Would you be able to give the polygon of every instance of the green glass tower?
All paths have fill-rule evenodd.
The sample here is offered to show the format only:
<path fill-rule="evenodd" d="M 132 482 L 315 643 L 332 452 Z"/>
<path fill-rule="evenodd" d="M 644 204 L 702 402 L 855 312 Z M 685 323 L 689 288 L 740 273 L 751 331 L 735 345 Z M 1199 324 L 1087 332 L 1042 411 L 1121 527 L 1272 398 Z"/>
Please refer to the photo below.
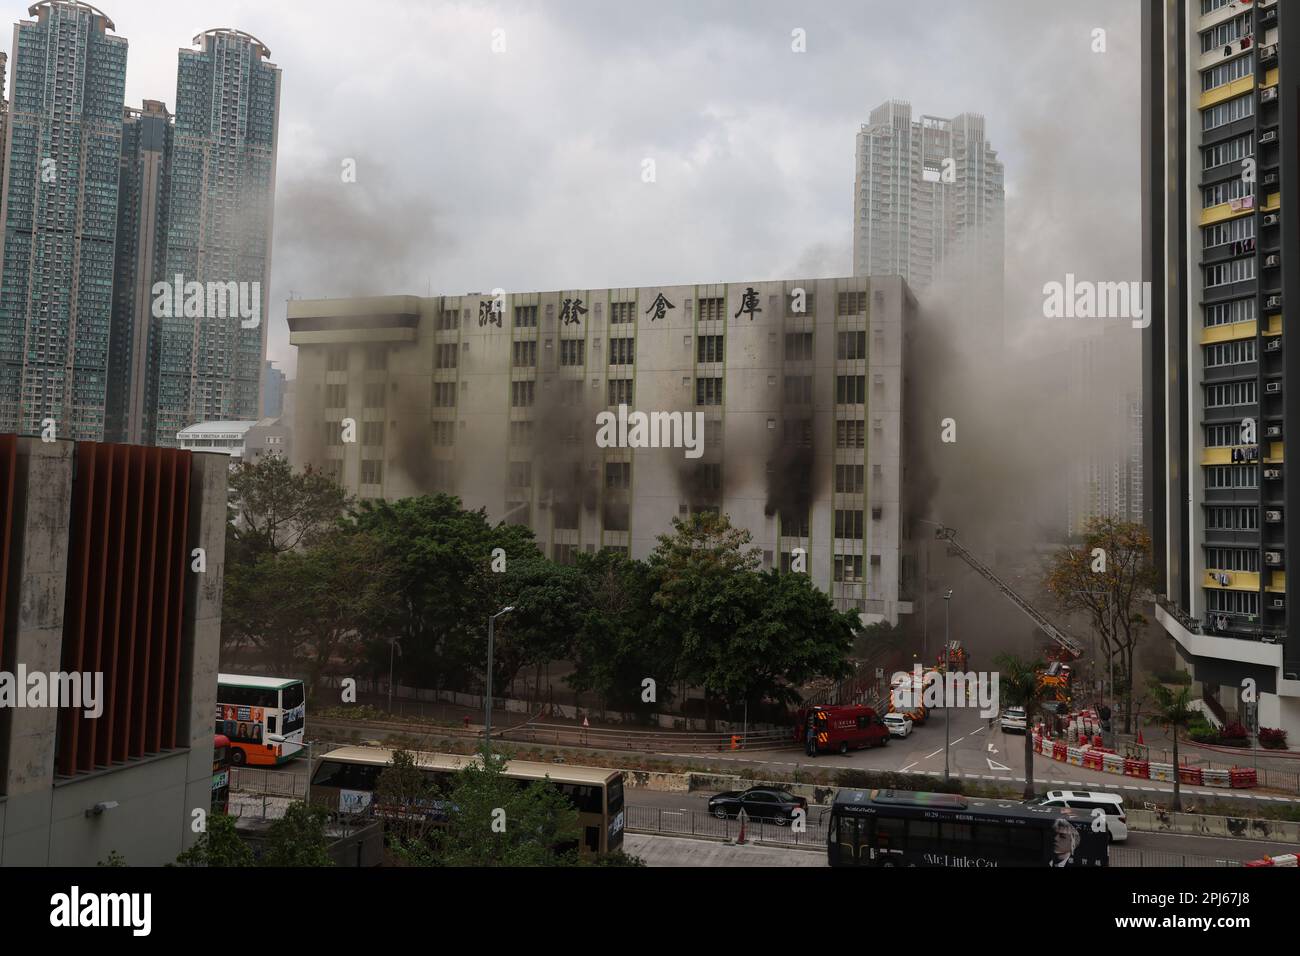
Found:
<path fill-rule="evenodd" d="M 127 41 L 108 34 L 116 28 L 107 16 L 87 3 L 47 0 L 28 9 L 34 20 L 20 21 L 14 31 L 11 94 L 5 138 L 3 192 L 0 215 L 0 431 L 41 432 L 44 419 L 54 420 L 58 437 L 99 441 L 104 433 L 114 270 L 115 240 Z"/>
<path fill-rule="evenodd" d="M 237 30 L 217 29 L 204 32 L 193 40 L 200 49 L 180 51 L 170 178 L 164 281 L 187 290 L 196 282 L 204 291 L 206 306 L 196 314 L 187 308 L 155 309 L 157 381 L 153 420 L 153 444 L 175 446 L 179 430 L 198 421 L 257 419 L 266 336 L 281 71 L 269 61 L 270 50 L 256 38 Z M 214 287 L 255 307 L 238 315 L 222 314 L 233 310 L 212 308 Z"/>

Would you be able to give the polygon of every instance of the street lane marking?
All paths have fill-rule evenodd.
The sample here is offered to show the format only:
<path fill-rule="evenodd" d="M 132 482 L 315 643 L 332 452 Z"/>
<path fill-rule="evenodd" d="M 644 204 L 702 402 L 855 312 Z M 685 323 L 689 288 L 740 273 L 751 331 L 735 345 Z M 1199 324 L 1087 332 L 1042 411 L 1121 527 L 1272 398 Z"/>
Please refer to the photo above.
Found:
<path fill-rule="evenodd" d="M 990 770 L 1001 770 L 1010 772 L 1011 768 L 1003 765 L 986 757 L 987 762 Z"/>
<path fill-rule="evenodd" d="M 965 739 L 965 735 L 961 738 L 957 738 L 959 739 L 952 741 L 952 745 L 956 745 L 955 744 L 960 742 Z"/>
<path fill-rule="evenodd" d="M 943 750 L 939 749 L 921 759 L 929 759 L 943 752 Z"/>
<path fill-rule="evenodd" d="M 915 766 L 917 762 L 912 763 L 907 765 L 901 768 L 900 772 L 906 772 L 910 769 Z"/>

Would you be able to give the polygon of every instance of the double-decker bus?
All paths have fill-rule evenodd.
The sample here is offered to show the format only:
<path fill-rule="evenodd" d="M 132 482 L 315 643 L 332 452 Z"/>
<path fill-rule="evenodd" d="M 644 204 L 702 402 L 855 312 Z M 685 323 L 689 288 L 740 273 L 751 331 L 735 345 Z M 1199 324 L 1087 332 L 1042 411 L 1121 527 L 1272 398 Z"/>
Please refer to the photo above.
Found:
<path fill-rule="evenodd" d="M 565 796 L 578 812 L 580 854 L 585 856 L 616 851 L 623 845 L 624 817 L 623 773 L 619 770 L 570 766 L 511 760 L 504 766 L 503 775 L 523 785 L 542 779 Z M 352 746 L 337 749 L 318 758 L 311 782 L 312 801 L 339 813 L 374 813 L 380 816 L 402 814 L 403 808 L 377 808 L 374 804 L 374 791 L 380 774 L 392 764 L 392 750 Z M 417 809 L 425 814 L 434 825 L 445 823 L 448 814 L 456 811 L 443 797 L 449 792 L 455 774 L 480 757 L 416 752 L 411 755 L 432 788 L 434 798 L 421 803 Z M 573 845 L 555 848 L 562 852 Z"/>
<path fill-rule="evenodd" d="M 1090 813 L 1071 809 L 926 792 L 842 789 L 834 798 L 828 828 L 828 859 L 830 866 L 1066 867 L 1107 866 L 1110 836 L 1103 816 L 1099 824 Z"/>
<path fill-rule="evenodd" d="M 218 679 L 215 732 L 228 738 L 230 742 L 231 763 L 236 766 L 273 766 L 287 762 L 302 749 L 305 723 L 305 690 L 303 682 L 297 679 L 219 674 Z M 284 741 L 270 741 L 270 735 L 282 736 Z"/>
<path fill-rule="evenodd" d="M 211 813 L 228 813 L 230 782 L 230 762 L 231 748 L 230 741 L 223 735 L 214 733 L 213 748 L 213 763 Z"/>
<path fill-rule="evenodd" d="M 794 734 L 795 740 L 802 745 L 807 746 L 809 723 L 815 736 L 815 753 L 832 752 L 846 753 L 850 750 L 881 746 L 887 743 L 890 736 L 880 717 L 872 708 L 861 705 L 825 706 L 817 705 L 798 712 Z"/>

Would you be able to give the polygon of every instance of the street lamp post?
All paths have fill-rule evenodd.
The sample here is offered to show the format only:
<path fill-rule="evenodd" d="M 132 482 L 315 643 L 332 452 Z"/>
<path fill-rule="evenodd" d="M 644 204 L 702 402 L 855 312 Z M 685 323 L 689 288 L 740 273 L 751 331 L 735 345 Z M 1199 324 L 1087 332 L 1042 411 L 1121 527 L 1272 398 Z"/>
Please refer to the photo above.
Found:
<path fill-rule="evenodd" d="M 945 758 L 945 765 L 944 776 L 946 782 L 950 779 L 949 756 L 950 722 L 951 702 L 945 699 L 945 746 L 944 750 Z M 944 652 L 946 661 L 947 650 L 950 646 L 949 639 L 949 612 L 951 599 L 953 595 L 953 589 L 948 589 L 944 595 L 945 607 L 945 639 Z"/>
<path fill-rule="evenodd" d="M 395 652 L 401 652 L 397 642 L 397 637 L 390 639 L 390 671 L 388 685 L 388 711 L 391 716 L 392 710 L 393 685 L 394 673 L 394 658 Z"/>
<path fill-rule="evenodd" d="M 494 652 L 494 623 L 497 618 L 514 610 L 514 606 L 507 606 L 495 614 L 489 617 L 488 636 L 486 689 L 485 704 L 485 747 L 490 750 L 491 738 L 492 710 L 492 687 Z"/>

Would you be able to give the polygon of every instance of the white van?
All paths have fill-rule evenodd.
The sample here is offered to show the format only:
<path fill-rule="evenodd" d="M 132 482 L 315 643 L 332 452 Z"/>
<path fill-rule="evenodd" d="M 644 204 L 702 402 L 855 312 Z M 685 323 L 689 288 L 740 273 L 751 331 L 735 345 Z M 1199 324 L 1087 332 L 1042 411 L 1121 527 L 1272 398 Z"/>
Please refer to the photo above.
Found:
<path fill-rule="evenodd" d="M 1122 798 L 1116 794 L 1093 791 L 1057 791 L 1048 791 L 1045 796 L 1036 802 L 1043 805 L 1054 806 L 1063 806 L 1089 813 L 1098 808 L 1105 813 L 1107 826 L 1112 842 L 1124 842 L 1127 838 L 1128 832 Z"/>

